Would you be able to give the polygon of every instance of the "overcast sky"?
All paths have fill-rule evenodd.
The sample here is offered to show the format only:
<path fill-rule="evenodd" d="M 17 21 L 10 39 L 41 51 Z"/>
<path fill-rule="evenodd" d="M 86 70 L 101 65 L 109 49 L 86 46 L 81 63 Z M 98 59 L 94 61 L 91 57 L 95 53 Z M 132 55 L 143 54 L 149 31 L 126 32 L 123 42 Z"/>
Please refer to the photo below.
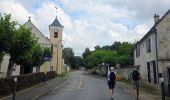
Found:
<path fill-rule="evenodd" d="M 25 23 L 28 19 L 29 16 L 31 16 L 31 20 L 37 27 L 45 36 L 49 36 L 49 32 L 48 27 L 53 21 L 57 15 L 60 22 L 64 27 L 64 38 L 63 36 L 64 43 L 64 47 L 70 47 L 74 49 L 75 55 L 81 55 L 85 48 L 88 47 L 92 50 L 94 49 L 94 46 L 98 45 L 102 46 L 105 45 L 109 45 L 116 41 L 127 41 L 132 42 L 141 39 L 146 33 L 153 25 L 153 16 L 155 12 L 161 16 L 170 9 L 170 0 L 0 0 L 0 13 L 12 13 L 12 20 L 17 20 L 21 24 Z M 58 9 L 57 14 L 56 13 L 55 5 Z"/>

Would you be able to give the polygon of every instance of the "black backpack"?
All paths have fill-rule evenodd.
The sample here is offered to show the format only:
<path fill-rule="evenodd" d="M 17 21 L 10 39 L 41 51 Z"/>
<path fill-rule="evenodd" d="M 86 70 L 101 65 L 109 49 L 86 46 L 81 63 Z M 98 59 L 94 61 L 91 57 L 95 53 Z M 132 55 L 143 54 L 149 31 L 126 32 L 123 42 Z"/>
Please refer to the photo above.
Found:
<path fill-rule="evenodd" d="M 138 71 L 136 70 L 135 69 L 132 73 L 132 78 L 134 81 L 138 81 L 140 79 L 140 75 Z"/>
<path fill-rule="evenodd" d="M 116 77 L 115 73 L 114 72 L 110 72 L 110 81 L 115 81 Z"/>

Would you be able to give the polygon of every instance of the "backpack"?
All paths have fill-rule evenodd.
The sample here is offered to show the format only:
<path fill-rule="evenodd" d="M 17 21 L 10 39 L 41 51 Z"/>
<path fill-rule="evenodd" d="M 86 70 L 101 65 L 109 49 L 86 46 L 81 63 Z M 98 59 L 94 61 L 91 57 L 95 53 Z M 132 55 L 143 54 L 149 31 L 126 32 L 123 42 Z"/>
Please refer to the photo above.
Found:
<path fill-rule="evenodd" d="M 114 72 L 110 72 L 110 81 L 115 81 L 116 77 L 115 73 Z"/>
<path fill-rule="evenodd" d="M 136 70 L 135 69 L 132 73 L 132 77 L 133 81 L 138 81 L 140 79 L 140 75 L 138 71 Z"/>

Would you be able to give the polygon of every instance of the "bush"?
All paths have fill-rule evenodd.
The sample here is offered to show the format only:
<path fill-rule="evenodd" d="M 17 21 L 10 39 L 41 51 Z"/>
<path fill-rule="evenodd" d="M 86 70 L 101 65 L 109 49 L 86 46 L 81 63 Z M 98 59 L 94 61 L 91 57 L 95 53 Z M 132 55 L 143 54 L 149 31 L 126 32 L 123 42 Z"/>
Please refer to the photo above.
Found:
<path fill-rule="evenodd" d="M 24 89 L 38 84 L 42 82 L 44 82 L 44 78 L 45 74 L 42 72 L 38 73 L 33 73 L 24 75 L 16 76 L 17 78 L 17 86 L 16 90 L 19 91 Z M 0 96 L 8 95 L 8 94 L 12 93 L 13 90 L 14 76 L 13 76 L 9 78 L 0 78 Z M 55 78 L 55 74 L 56 72 L 54 71 L 50 71 L 52 72 L 48 72 L 46 75 L 47 80 L 49 80 L 53 78 Z"/>
<path fill-rule="evenodd" d="M 57 74 L 57 77 L 65 77 L 66 76 L 68 72 L 62 72 L 61 74 Z"/>

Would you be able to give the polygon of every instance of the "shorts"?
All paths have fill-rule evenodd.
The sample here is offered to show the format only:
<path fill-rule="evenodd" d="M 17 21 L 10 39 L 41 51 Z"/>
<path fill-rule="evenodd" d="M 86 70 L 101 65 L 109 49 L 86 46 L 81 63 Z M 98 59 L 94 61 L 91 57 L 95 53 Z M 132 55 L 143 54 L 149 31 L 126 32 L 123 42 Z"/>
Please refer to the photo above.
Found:
<path fill-rule="evenodd" d="M 108 85 L 109 89 L 114 89 L 116 82 L 114 81 L 108 81 Z"/>
<path fill-rule="evenodd" d="M 132 82 L 133 84 L 133 89 L 139 89 L 139 81 L 134 81 Z"/>

